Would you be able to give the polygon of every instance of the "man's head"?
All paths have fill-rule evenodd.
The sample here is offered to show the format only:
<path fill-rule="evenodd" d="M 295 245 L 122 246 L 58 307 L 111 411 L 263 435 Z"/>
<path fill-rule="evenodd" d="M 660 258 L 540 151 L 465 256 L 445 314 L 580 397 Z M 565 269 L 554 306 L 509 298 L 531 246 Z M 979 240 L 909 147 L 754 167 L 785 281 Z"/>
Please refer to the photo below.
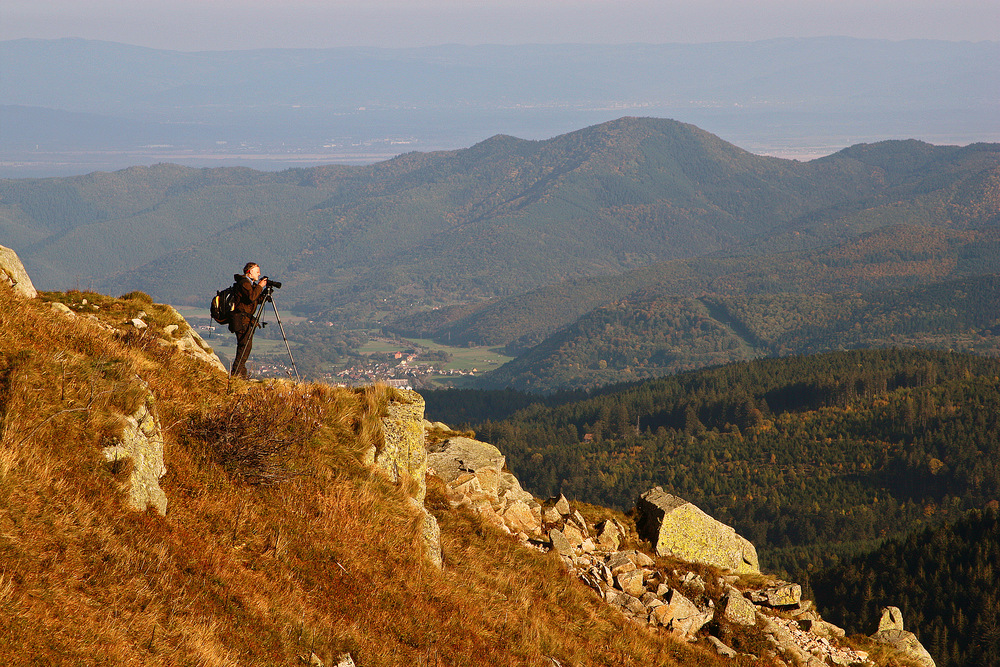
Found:
<path fill-rule="evenodd" d="M 249 262 L 245 265 L 243 274 L 253 281 L 257 281 L 260 276 L 260 269 L 259 265 L 253 262 Z"/>

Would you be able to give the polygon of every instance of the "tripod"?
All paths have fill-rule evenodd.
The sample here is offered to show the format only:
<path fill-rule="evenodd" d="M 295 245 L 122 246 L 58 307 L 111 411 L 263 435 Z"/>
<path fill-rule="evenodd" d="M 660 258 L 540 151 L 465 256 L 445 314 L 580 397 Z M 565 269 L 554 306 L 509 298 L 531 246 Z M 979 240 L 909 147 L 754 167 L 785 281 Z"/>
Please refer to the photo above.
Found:
<path fill-rule="evenodd" d="M 292 353 L 273 299 L 273 288 L 269 286 L 265 288 L 264 295 L 256 309 L 250 332 L 251 338 L 258 327 L 262 328 L 266 323 L 261 324 L 260 320 L 265 309 L 265 304 L 270 302 L 284 342 L 295 376 L 297 382 L 301 382 Z M 233 368 L 238 368 L 246 361 L 246 357 L 249 353 L 247 349 L 244 349 L 242 354 L 237 359 Z"/>

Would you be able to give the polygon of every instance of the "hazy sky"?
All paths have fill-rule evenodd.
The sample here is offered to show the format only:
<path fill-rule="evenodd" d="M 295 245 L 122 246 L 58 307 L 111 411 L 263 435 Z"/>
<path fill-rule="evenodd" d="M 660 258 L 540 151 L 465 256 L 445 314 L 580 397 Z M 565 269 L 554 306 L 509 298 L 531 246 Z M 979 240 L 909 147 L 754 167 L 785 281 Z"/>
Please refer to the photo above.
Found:
<path fill-rule="evenodd" d="M 0 5 L 0 39 L 79 37 L 182 50 L 244 49 L 265 47 L 416 46 L 456 43 L 465 44 L 683 42 L 741 41 L 773 38 L 836 35 L 889 39 L 1000 40 L 1000 0 L 1 0 Z"/>

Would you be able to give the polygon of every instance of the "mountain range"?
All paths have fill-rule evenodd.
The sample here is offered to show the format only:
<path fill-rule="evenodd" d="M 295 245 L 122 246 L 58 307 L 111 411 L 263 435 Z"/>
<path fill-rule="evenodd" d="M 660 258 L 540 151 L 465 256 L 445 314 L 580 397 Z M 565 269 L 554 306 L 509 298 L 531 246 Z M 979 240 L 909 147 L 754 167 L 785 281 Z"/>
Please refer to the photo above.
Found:
<path fill-rule="evenodd" d="M 78 39 L 2 41 L 0 49 L 0 175 L 13 177 L 69 175 L 172 160 L 191 166 L 258 165 L 268 169 L 345 161 L 372 162 L 409 150 L 427 151 L 465 147 L 499 132 L 532 139 L 542 139 L 630 114 L 683 118 L 751 150 L 794 157 L 822 155 L 852 144 L 884 138 L 920 137 L 936 143 L 966 143 L 980 139 L 996 141 L 995 103 L 1000 72 L 1000 42 L 891 41 L 831 37 L 705 44 L 444 46 L 404 49 L 359 48 L 181 52 Z"/>
<path fill-rule="evenodd" d="M 707 316 L 737 335 L 721 349 L 751 347 L 772 352 L 767 336 L 747 339 L 732 299 L 737 296 L 865 292 L 987 276 L 1000 269 L 997 230 L 1000 213 L 1000 145 L 936 146 L 912 140 L 859 145 L 810 162 L 756 156 L 692 125 L 664 119 L 624 118 L 539 142 L 500 135 L 464 150 L 408 154 L 369 166 L 331 166 L 263 173 L 243 168 L 194 169 L 166 164 L 75 177 L 0 180 L 0 233 L 43 288 L 81 286 L 122 293 L 139 289 L 171 303 L 201 305 L 250 258 L 282 282 L 282 305 L 350 327 L 378 327 L 470 344 L 511 345 L 511 352 L 524 352 L 562 329 L 600 308 L 681 310 L 682 327 Z"/>

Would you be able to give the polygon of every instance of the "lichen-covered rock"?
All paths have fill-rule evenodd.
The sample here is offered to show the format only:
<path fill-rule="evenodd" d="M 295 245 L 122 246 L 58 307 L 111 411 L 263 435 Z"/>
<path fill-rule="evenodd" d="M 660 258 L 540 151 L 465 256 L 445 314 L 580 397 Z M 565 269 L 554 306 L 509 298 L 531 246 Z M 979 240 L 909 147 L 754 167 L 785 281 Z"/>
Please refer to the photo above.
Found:
<path fill-rule="evenodd" d="M 165 473 L 162 432 L 155 407 L 155 398 L 149 393 L 133 414 L 125 416 L 123 429 L 115 445 L 105 447 L 102 453 L 105 461 L 115 467 L 131 461 L 131 473 L 125 486 L 128 494 L 127 505 L 132 509 L 143 512 L 150 506 L 154 507 L 158 513 L 165 516 L 167 509 L 167 498 L 159 485 L 159 480 Z"/>
<path fill-rule="evenodd" d="M 888 606 L 881 609 L 881 615 L 878 626 L 876 631 L 891 630 L 904 630 L 903 620 L 901 611 L 898 607 L 892 606 Z"/>
<path fill-rule="evenodd" d="M 891 646 L 922 667 L 935 667 L 935 662 L 924 646 L 920 643 L 915 634 L 904 630 L 902 614 L 898 607 L 884 607 L 877 631 L 871 637 L 874 641 Z"/>
<path fill-rule="evenodd" d="M 501 478 L 506 458 L 493 445 L 466 437 L 453 437 L 428 447 L 426 454 L 429 466 L 434 470 L 436 475 L 447 483 L 461 475 L 471 473 L 476 474 L 484 491 L 498 495 L 502 485 Z"/>
<path fill-rule="evenodd" d="M 721 598 L 718 606 L 716 610 L 716 616 L 729 622 L 745 626 L 752 626 L 756 625 L 756 610 L 752 602 L 744 597 L 738 590 L 730 588 L 725 595 Z"/>
<path fill-rule="evenodd" d="M 37 298 L 37 293 L 16 252 L 10 248 L 0 245 L 0 283 L 11 287 L 16 295 L 26 298 Z"/>
<path fill-rule="evenodd" d="M 801 598 L 801 585 L 792 583 L 781 583 L 776 585 L 768 587 L 764 589 L 748 592 L 749 599 L 756 604 L 766 605 L 772 607 L 789 607 L 800 604 Z"/>
<path fill-rule="evenodd" d="M 423 507 L 419 505 L 419 510 L 422 514 L 421 523 L 421 536 L 425 549 L 428 560 L 435 566 L 439 568 L 443 568 L 443 559 L 440 536 L 440 527 L 435 517 Z"/>
<path fill-rule="evenodd" d="M 424 447 L 424 430 L 423 426 L 424 400 L 420 394 L 411 390 L 398 390 L 395 397 L 389 402 L 386 415 L 382 421 L 384 444 L 381 450 L 369 450 L 367 461 L 385 471 L 393 481 L 398 481 L 406 474 L 417 484 L 417 491 L 413 497 L 422 506 L 426 495 L 426 474 L 428 463 L 427 453 Z"/>
<path fill-rule="evenodd" d="M 671 554 L 683 559 L 729 569 L 738 573 L 759 573 L 759 566 L 756 550 L 752 543 L 737 534 L 734 529 L 716 520 L 689 502 L 665 492 L 659 486 L 642 495 L 636 505 L 639 517 L 637 523 L 640 535 L 652 543 L 657 555 Z"/>
<path fill-rule="evenodd" d="M 399 481 L 406 476 L 417 485 L 412 498 L 422 515 L 421 535 L 430 561 L 438 567 L 442 564 L 439 527 L 435 518 L 423 508 L 426 494 L 427 453 L 424 446 L 424 398 L 413 390 L 397 390 L 388 405 L 386 415 L 382 420 L 384 443 L 380 451 L 373 448 L 366 453 L 365 461 L 385 471 L 392 480 Z"/>

